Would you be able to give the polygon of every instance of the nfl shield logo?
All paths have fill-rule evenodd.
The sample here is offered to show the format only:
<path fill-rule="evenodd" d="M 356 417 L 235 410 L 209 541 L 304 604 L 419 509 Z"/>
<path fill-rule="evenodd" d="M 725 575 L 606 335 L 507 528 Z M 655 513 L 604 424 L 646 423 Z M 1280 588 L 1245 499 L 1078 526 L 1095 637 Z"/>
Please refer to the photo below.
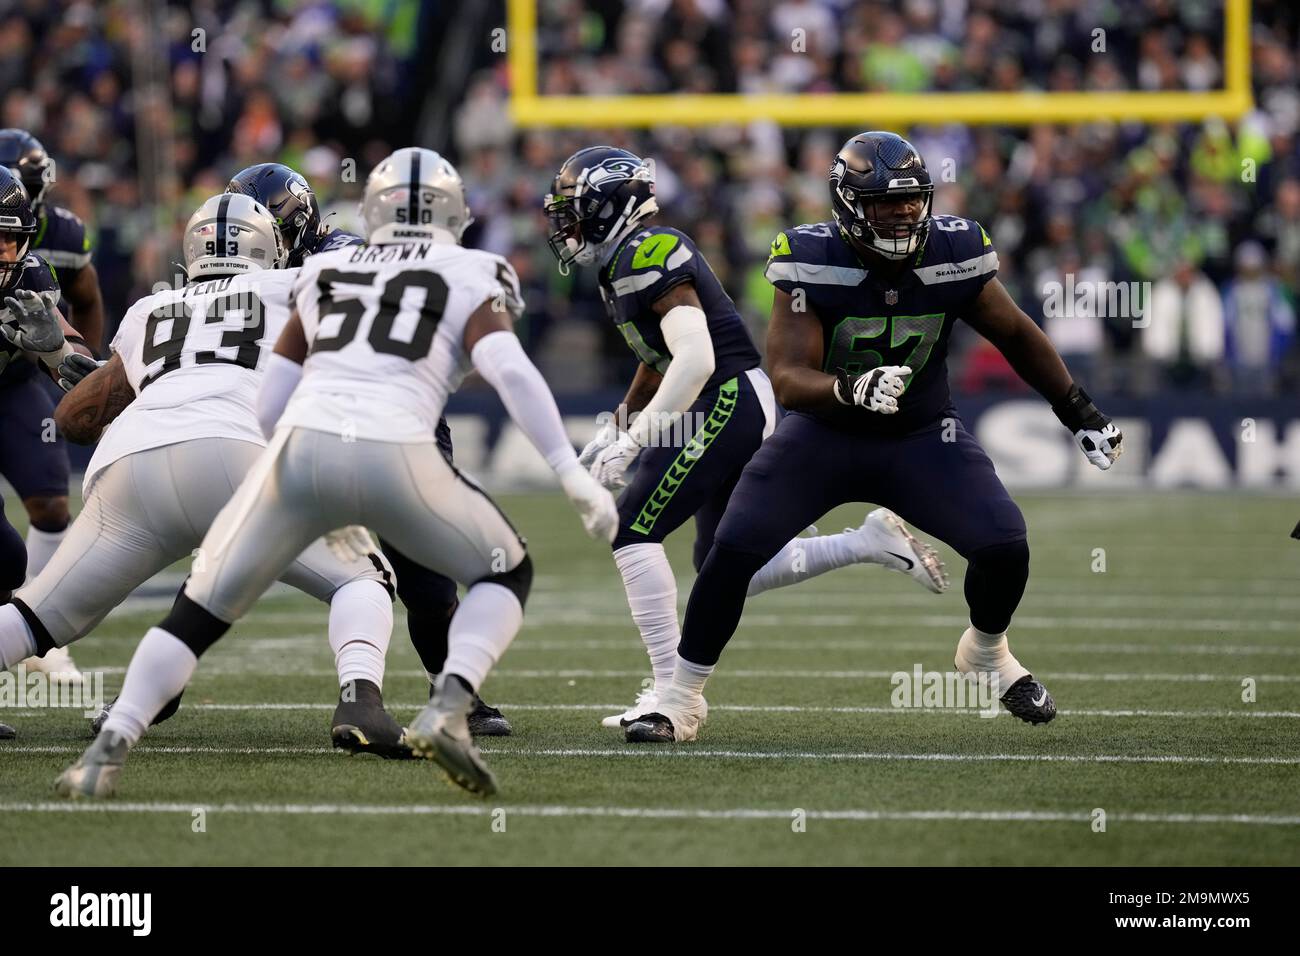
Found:
<path fill-rule="evenodd" d="M 886 304 L 891 305 L 897 304 L 898 300 L 898 291 L 891 289 L 886 291 L 884 296 Z"/>

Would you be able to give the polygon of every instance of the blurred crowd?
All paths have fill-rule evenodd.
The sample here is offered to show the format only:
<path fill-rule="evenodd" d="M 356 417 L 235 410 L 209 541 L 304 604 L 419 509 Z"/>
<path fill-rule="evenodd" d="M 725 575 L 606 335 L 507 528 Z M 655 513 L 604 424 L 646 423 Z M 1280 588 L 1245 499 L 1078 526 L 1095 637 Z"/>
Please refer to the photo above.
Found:
<path fill-rule="evenodd" d="M 902 130 L 922 151 L 938 184 L 934 210 L 980 219 L 1000 254 L 1000 278 L 1093 390 L 1140 393 L 1165 387 L 1268 395 L 1300 392 L 1295 300 L 1300 281 L 1300 8 L 1281 0 L 1252 4 L 1252 64 L 1257 110 L 1239 121 L 1173 125 L 1107 124 L 1023 128 L 932 126 Z M 177 223 L 246 163 L 276 159 L 300 168 L 317 187 L 335 226 L 355 227 L 355 201 L 367 169 L 390 148 L 410 142 L 423 94 L 409 69 L 425 52 L 413 43 L 419 0 L 212 2 L 169 7 L 165 96 L 139 97 L 131 61 L 134 4 L 17 0 L 0 20 L 3 125 L 28 127 L 45 141 L 62 173 L 50 198 L 81 214 L 92 226 L 110 313 L 175 269 Z M 905 0 L 539 0 L 540 93 L 549 94 L 710 92 L 1211 90 L 1223 84 L 1222 3 L 1197 0 Z M 530 306 L 521 333 L 551 379 L 578 390 L 627 380 L 632 358 L 603 313 L 590 272 L 559 277 L 546 245 L 540 201 L 562 159 L 579 147 L 607 141 L 655 158 L 663 221 L 691 232 L 761 341 L 772 294 L 761 273 L 772 238 L 784 227 L 829 219 L 826 177 L 835 150 L 855 129 L 785 129 L 762 123 L 731 127 L 518 131 L 508 122 L 506 59 L 485 39 L 474 55 L 446 143 L 417 143 L 442 149 L 461 167 L 477 221 L 467 241 L 511 257 Z M 1020 387 L 1004 362 L 972 333 L 953 338 L 953 385 L 970 390 Z M 148 181 L 139 176 L 141 136 L 165 128 L 170 146 Z M 206 30 L 206 50 L 193 50 L 194 29 Z"/>

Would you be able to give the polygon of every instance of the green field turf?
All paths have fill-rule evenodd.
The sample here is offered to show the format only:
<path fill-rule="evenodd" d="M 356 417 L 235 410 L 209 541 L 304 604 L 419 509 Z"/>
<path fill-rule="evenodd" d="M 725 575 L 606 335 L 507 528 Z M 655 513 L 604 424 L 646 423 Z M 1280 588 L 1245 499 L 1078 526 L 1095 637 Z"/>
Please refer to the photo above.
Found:
<path fill-rule="evenodd" d="M 1034 561 L 1029 590 L 1011 633 L 1014 652 L 1050 687 L 1062 713 L 1052 725 L 1034 728 L 1009 717 L 891 709 L 891 672 L 951 669 L 954 646 L 965 624 L 961 560 L 944 548 L 955 589 L 939 597 L 878 568 L 851 568 L 754 599 L 707 692 L 713 710 L 699 742 L 662 749 L 632 748 L 597 721 L 629 704 L 647 666 L 607 550 L 588 541 L 559 497 L 507 495 L 500 503 L 529 538 L 538 574 L 522 632 L 483 692 L 514 721 L 516 736 L 483 746 L 503 791 L 486 803 L 449 786 L 433 764 L 348 757 L 329 750 L 328 723 L 336 693 L 322 607 L 295 595 L 270 596 L 203 660 L 179 716 L 152 731 L 128 761 L 117 801 L 96 805 L 54 803 L 51 782 L 87 743 L 86 723 L 76 711 L 0 711 L 21 737 L 0 745 L 0 864 L 1300 864 L 1300 543 L 1287 537 L 1300 513 L 1296 499 L 1163 493 L 1101 497 L 1022 495 Z M 126 606 L 73 651 L 82 667 L 106 668 L 114 692 L 136 641 L 170 602 L 159 598 Z M 426 693 L 400 614 L 384 692 L 399 719 L 410 719 Z M 691 578 L 688 529 L 669 542 L 684 606 Z M 825 532 L 862 520 L 860 509 L 841 509 L 820 524 Z M 1093 811 L 1106 811 L 1105 832 L 1093 832 Z M 1242 702 L 1246 678 L 1255 681 L 1256 702 Z M 1105 550 L 1105 573 L 1092 571 L 1098 548 Z"/>

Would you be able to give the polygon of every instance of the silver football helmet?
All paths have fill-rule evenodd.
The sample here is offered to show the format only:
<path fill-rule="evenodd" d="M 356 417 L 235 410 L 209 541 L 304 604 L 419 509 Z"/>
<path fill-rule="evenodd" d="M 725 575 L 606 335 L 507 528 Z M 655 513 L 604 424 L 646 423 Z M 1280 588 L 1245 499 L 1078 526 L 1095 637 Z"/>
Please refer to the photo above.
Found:
<path fill-rule="evenodd" d="M 211 275 L 226 275 L 264 269 L 282 268 L 287 264 L 288 254 L 274 217 L 265 206 L 248 196 L 237 194 L 220 194 L 205 201 L 188 221 L 183 240 L 183 253 L 188 279 L 200 280 Z"/>
<path fill-rule="evenodd" d="M 473 220 L 466 201 L 463 181 L 454 166 L 434 151 L 416 147 L 407 147 L 396 151 L 380 162 L 370 174 L 364 190 L 360 211 L 369 244 L 383 244 L 409 240 L 430 239 L 449 234 L 458 244 L 466 228 Z"/>

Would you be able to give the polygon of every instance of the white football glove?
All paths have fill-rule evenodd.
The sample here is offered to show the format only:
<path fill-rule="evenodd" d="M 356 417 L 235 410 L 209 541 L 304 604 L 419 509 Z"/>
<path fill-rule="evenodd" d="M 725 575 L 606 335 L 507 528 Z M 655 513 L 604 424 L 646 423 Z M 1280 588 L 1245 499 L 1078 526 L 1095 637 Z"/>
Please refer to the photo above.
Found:
<path fill-rule="evenodd" d="M 1099 429 L 1080 429 L 1074 432 L 1075 439 L 1081 449 L 1090 462 L 1103 471 L 1108 469 L 1123 453 L 1122 432 L 1110 421 L 1105 426 Z"/>
<path fill-rule="evenodd" d="M 611 543 L 617 532 L 619 521 L 617 505 L 609 491 L 599 485 L 593 477 L 577 463 L 573 462 L 561 468 L 557 473 L 565 493 L 580 515 L 585 531 L 594 539 Z"/>
<path fill-rule="evenodd" d="M 851 376 L 843 369 L 838 369 L 834 392 L 835 398 L 843 405 L 859 405 L 879 414 L 895 414 L 898 410 L 898 399 L 906 389 L 906 378 L 913 371 L 907 366 L 881 366 L 857 376 Z"/>
<path fill-rule="evenodd" d="M 1091 463 L 1102 470 L 1107 470 L 1122 454 L 1122 433 L 1109 418 L 1099 411 L 1087 393 L 1077 385 L 1072 385 L 1065 398 L 1053 406 L 1053 411 L 1065 427 L 1071 431 L 1077 444 Z"/>
<path fill-rule="evenodd" d="M 599 430 L 594 438 L 583 448 L 578 457 L 579 464 L 586 469 L 590 469 L 601 451 L 618 439 L 619 431 L 616 423 L 612 420 L 605 423 Z"/>
<path fill-rule="evenodd" d="M 351 525 L 328 532 L 324 539 L 330 551 L 338 558 L 346 563 L 352 563 L 364 559 L 376 549 L 367 529 L 363 526 Z"/>
<path fill-rule="evenodd" d="M 617 440 L 600 451 L 589 469 L 592 477 L 604 488 L 614 491 L 624 488 L 626 484 L 625 472 L 637 458 L 642 448 L 630 434 L 625 432 L 620 434 Z"/>
<path fill-rule="evenodd" d="M 4 299 L 4 311 L 0 319 L 0 332 L 10 344 L 24 351 L 34 353 L 49 367 L 57 367 L 64 354 L 65 338 L 56 309 L 61 293 L 57 290 L 48 290 L 39 293 L 24 289 L 18 289 Z"/>

